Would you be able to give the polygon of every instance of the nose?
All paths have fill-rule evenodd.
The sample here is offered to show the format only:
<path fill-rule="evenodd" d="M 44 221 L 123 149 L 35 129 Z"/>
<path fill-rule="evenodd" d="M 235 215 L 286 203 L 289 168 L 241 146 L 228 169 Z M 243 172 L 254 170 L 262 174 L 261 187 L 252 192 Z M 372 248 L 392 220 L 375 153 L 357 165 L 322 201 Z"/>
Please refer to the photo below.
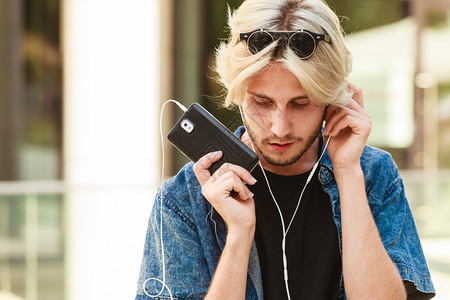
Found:
<path fill-rule="evenodd" d="M 271 129 L 272 133 L 279 137 L 284 137 L 290 133 L 291 127 L 291 121 L 289 118 L 288 114 L 282 109 L 278 109 L 278 110 L 272 113 L 272 120 Z"/>

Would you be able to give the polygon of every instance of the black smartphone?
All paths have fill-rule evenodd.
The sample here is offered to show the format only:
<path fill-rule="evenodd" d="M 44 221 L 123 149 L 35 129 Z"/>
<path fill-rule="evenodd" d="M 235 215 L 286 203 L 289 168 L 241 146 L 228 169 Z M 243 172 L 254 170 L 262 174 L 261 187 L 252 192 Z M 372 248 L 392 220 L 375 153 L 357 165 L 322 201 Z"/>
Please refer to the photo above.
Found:
<path fill-rule="evenodd" d="M 212 164 L 209 169 L 212 175 L 223 163 L 226 162 L 241 166 L 251 172 L 257 164 L 259 159 L 258 155 L 247 146 L 226 127 L 198 103 L 193 103 L 178 121 L 171 130 L 168 135 L 168 140 L 185 155 L 193 161 L 196 162 L 204 155 L 211 152 L 221 150 L 223 154 L 220 160 Z"/>

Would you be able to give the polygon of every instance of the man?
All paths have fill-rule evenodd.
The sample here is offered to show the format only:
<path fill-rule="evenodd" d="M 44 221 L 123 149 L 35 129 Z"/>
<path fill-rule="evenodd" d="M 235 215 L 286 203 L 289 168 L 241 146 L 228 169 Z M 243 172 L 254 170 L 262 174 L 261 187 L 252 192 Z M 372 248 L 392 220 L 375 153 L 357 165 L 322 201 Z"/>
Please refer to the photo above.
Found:
<path fill-rule="evenodd" d="M 208 154 L 195 163 L 189 163 L 173 178 L 166 182 L 157 195 L 151 216 L 136 299 L 166 298 L 191 299 L 362 299 L 428 299 L 434 297 L 434 290 L 398 171 L 389 154 L 365 145 L 371 129 L 370 117 L 364 109 L 362 91 L 345 80 L 351 69 L 351 56 L 344 44 L 342 32 L 336 15 L 320 0 L 246 0 L 230 18 L 231 39 L 218 48 L 216 65 L 221 81 L 228 91 L 225 104 L 240 106 L 245 126 L 237 130 L 236 135 L 259 155 L 261 165 L 251 173 L 239 166 L 226 163 L 212 175 L 207 168 L 222 156 L 221 151 Z"/>

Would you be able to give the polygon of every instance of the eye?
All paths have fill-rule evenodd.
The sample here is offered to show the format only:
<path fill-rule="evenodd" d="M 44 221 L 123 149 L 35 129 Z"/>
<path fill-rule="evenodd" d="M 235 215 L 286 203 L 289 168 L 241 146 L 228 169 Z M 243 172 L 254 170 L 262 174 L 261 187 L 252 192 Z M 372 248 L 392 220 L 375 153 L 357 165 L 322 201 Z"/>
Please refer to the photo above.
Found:
<path fill-rule="evenodd" d="M 307 99 L 303 99 L 305 100 L 300 100 L 292 101 L 291 104 L 294 108 L 303 108 L 309 105 L 310 103 L 311 102 Z"/>
<path fill-rule="evenodd" d="M 262 107 L 270 107 L 273 103 L 273 101 L 267 99 L 261 98 L 256 98 L 255 96 L 254 101 L 254 103 L 259 106 Z"/>

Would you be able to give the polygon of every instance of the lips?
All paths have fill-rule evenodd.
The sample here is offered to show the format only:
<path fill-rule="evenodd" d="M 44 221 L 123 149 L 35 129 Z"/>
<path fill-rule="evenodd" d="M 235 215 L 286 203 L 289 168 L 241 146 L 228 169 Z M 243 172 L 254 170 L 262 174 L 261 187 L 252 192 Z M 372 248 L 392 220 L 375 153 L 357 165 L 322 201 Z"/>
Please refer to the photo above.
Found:
<path fill-rule="evenodd" d="M 272 148 L 272 149 L 278 152 L 286 151 L 295 143 L 286 143 L 282 144 L 278 143 L 271 143 L 269 144 Z"/>

